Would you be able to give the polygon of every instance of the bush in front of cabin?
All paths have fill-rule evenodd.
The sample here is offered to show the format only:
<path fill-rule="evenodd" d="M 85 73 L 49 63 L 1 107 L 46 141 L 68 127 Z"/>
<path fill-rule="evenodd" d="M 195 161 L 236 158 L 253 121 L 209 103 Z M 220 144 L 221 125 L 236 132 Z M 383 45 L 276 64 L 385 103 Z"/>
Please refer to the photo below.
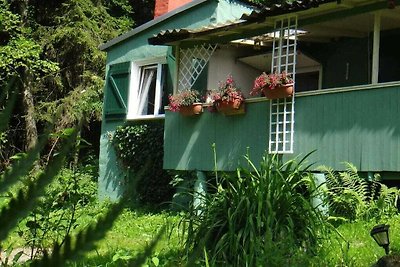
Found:
<path fill-rule="evenodd" d="M 284 163 L 275 155 L 265 155 L 258 169 L 246 156 L 248 168 L 239 168 L 235 174 L 218 174 L 216 186 L 209 194 L 200 195 L 202 206 L 193 204 L 181 223 L 186 235 L 186 247 L 191 253 L 189 259 L 193 258 L 193 262 L 204 256 L 205 265 L 216 266 L 307 266 L 306 260 L 317 253 L 323 237 L 328 232 L 322 215 L 312 204 L 312 200 L 318 194 L 312 173 L 308 171 L 303 159 L 298 162 L 294 160 Z"/>
<path fill-rule="evenodd" d="M 134 180 L 132 186 L 138 201 L 149 204 L 160 204 L 171 201 L 173 193 L 173 187 L 169 184 L 172 179 L 170 175 L 163 168 L 163 139 L 164 127 L 162 123 L 156 122 L 140 123 L 128 124 L 118 127 L 112 139 L 116 152 L 118 158 L 122 166 L 129 171 Z"/>

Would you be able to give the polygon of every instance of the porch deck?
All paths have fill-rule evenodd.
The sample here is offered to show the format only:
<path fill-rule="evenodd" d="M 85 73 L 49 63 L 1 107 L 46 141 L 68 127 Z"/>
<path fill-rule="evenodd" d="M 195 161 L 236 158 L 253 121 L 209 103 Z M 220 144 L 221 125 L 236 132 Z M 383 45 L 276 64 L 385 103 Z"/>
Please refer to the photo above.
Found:
<path fill-rule="evenodd" d="M 284 159 L 288 159 L 300 154 L 304 155 L 315 149 L 317 151 L 309 158 L 309 162 L 315 162 L 314 167 L 324 164 L 339 170 L 343 167 L 340 162 L 347 161 L 353 163 L 361 171 L 386 171 L 395 172 L 400 171 L 400 82 L 395 82 L 381 84 L 349 87 L 305 92 L 296 94 L 295 103 L 295 117 L 294 154 L 284 155 Z M 166 111 L 165 120 L 164 169 L 214 171 L 214 153 L 211 144 L 215 144 L 217 168 L 220 170 L 231 171 L 235 170 L 237 166 L 246 164 L 243 155 L 248 153 L 254 163 L 260 162 L 262 156 L 268 148 L 269 114 L 269 100 L 262 98 L 246 99 L 246 111 L 245 115 L 227 116 L 217 113 L 211 113 L 206 110 L 202 115 L 194 117 L 183 117 L 177 113 Z"/>

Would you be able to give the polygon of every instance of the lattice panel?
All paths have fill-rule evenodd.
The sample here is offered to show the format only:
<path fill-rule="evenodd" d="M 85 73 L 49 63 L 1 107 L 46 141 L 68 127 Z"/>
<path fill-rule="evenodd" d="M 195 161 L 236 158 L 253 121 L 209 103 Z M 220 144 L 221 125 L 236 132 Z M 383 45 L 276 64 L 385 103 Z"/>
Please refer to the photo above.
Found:
<path fill-rule="evenodd" d="M 192 87 L 196 81 L 207 64 L 211 56 L 216 49 L 216 45 L 204 44 L 206 45 L 196 46 L 192 48 L 180 49 L 179 62 L 179 82 L 178 89 L 183 89 L 192 88 Z"/>
<path fill-rule="evenodd" d="M 269 153 L 293 153 L 294 131 L 294 93 L 291 97 L 280 99 L 270 100 L 270 120 L 269 143 Z M 272 57 L 271 70 L 272 73 L 280 73 L 284 71 L 292 76 L 295 83 L 296 57 L 297 51 L 296 47 L 297 43 L 297 16 L 295 16 L 276 21 L 275 26 Z"/>

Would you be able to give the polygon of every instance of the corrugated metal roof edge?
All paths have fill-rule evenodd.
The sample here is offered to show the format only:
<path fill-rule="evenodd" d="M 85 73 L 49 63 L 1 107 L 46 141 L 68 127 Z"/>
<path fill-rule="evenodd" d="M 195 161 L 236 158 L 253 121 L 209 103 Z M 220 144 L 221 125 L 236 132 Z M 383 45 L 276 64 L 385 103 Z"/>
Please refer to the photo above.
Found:
<path fill-rule="evenodd" d="M 195 29 L 187 29 L 187 28 L 167 30 L 162 31 L 158 34 L 153 36 L 148 39 L 148 43 L 151 45 L 164 45 L 171 42 L 189 38 L 193 35 L 200 35 L 204 33 L 208 34 L 215 31 L 231 29 L 242 25 L 248 24 L 251 22 L 244 21 L 239 19 L 235 21 L 229 21 L 222 23 L 212 24 Z"/>
<path fill-rule="evenodd" d="M 198 5 L 208 1 L 209 0 L 195 0 L 191 2 L 174 10 L 156 18 L 129 31 L 99 46 L 99 49 L 103 51 L 139 33 L 153 26 L 174 16 L 177 14 L 190 9 Z"/>
<path fill-rule="evenodd" d="M 340 0 L 296 0 L 291 3 L 277 4 L 271 5 L 270 7 L 264 6 L 264 8 L 260 10 L 255 10 L 248 14 L 244 13 L 238 21 L 238 23 L 234 23 L 220 26 L 211 24 L 207 26 L 197 29 L 176 29 L 163 31 L 152 37 L 148 38 L 148 43 L 152 45 L 164 45 L 173 42 L 189 38 L 193 35 L 200 35 L 205 34 L 208 32 L 214 32 L 219 30 L 223 30 L 257 22 L 265 20 L 268 16 L 277 16 L 285 14 L 293 13 L 313 8 L 316 8 L 323 4 L 333 2 L 337 2 Z M 210 27 L 210 29 L 206 28 Z"/>
<path fill-rule="evenodd" d="M 249 14 L 244 14 L 240 19 L 251 21 L 256 21 L 264 19 L 269 16 L 276 16 L 296 12 L 319 7 L 320 5 L 332 2 L 338 2 L 341 0 L 296 0 L 290 3 L 286 2 L 279 4 L 274 4 L 270 6 L 265 6 L 259 11 L 255 10 Z"/>

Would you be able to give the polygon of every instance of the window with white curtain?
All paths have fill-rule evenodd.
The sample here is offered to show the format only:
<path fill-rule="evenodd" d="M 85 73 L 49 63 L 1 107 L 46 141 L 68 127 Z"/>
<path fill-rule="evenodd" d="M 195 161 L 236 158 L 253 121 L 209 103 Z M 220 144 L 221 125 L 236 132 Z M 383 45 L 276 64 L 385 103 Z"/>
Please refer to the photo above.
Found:
<path fill-rule="evenodd" d="M 133 62 L 131 70 L 131 80 L 129 98 L 129 102 L 127 119 L 139 119 L 154 118 L 164 116 L 163 111 L 162 99 L 163 77 L 163 64 L 159 63 L 149 64 L 140 64 Z"/>

